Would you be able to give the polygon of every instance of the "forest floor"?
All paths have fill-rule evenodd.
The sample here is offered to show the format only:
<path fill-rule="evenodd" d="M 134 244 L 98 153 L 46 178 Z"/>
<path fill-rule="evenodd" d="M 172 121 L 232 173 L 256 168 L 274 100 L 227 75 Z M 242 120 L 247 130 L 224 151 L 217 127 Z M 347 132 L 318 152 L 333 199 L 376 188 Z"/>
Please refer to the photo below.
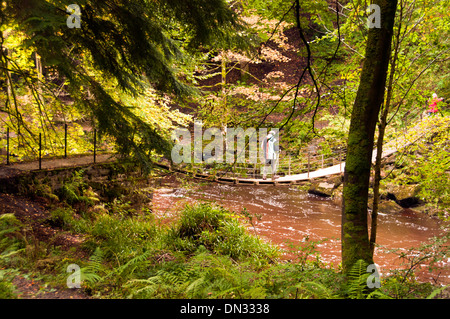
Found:
<path fill-rule="evenodd" d="M 84 255 L 82 250 L 78 248 L 83 240 L 76 235 L 63 231 L 59 228 L 52 227 L 44 222 L 50 216 L 45 207 L 45 200 L 32 200 L 25 197 L 7 194 L 0 194 L 0 215 L 7 213 L 14 213 L 17 219 L 25 225 L 25 230 L 28 236 L 34 239 L 34 243 L 50 243 L 54 246 L 66 251 L 70 250 L 76 252 L 80 257 Z M 66 287 L 49 287 L 45 280 L 30 274 L 22 273 L 14 275 L 12 282 L 16 289 L 17 297 L 21 299 L 86 299 L 90 297 L 78 289 L 70 289 Z M 36 265 L 37 268 L 45 268 L 47 263 L 51 263 L 51 260 L 44 260 L 39 261 Z M 38 254 L 39 247 L 26 247 L 31 254 Z M 88 256 L 83 257 L 88 258 Z"/>

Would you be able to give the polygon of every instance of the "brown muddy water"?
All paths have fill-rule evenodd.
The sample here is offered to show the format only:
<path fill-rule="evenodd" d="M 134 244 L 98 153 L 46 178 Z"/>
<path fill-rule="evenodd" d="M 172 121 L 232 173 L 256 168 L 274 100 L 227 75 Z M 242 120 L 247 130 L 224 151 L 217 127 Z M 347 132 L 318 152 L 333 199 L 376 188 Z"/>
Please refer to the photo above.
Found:
<path fill-rule="evenodd" d="M 301 243 L 307 235 L 311 241 L 328 239 L 317 247 L 322 261 L 338 265 L 341 261 L 341 244 L 340 240 L 341 226 L 341 207 L 332 200 L 311 195 L 295 187 L 253 186 L 238 186 L 213 183 L 183 186 L 179 184 L 174 185 L 173 181 L 168 184 L 162 184 L 163 188 L 155 192 L 153 198 L 153 208 L 158 217 L 172 219 L 178 210 L 188 203 L 203 201 L 213 202 L 234 211 L 239 212 L 245 207 L 249 213 L 260 215 L 260 220 L 255 220 L 255 226 L 257 235 L 283 248 L 289 248 L 288 242 L 296 244 Z M 377 239 L 378 244 L 382 246 L 376 249 L 374 260 L 378 266 L 380 274 L 387 273 L 391 269 L 407 268 L 396 254 L 384 252 L 388 249 L 399 249 L 404 251 L 412 247 L 419 247 L 422 243 L 427 243 L 429 239 L 442 233 L 443 222 L 439 219 L 411 210 L 405 210 L 400 213 L 392 215 L 384 214 L 379 215 Z M 426 271 L 420 272 L 420 279 L 428 281 L 438 278 L 440 283 L 450 284 L 450 260 L 446 260 L 442 265 L 443 270 L 430 274 Z"/>

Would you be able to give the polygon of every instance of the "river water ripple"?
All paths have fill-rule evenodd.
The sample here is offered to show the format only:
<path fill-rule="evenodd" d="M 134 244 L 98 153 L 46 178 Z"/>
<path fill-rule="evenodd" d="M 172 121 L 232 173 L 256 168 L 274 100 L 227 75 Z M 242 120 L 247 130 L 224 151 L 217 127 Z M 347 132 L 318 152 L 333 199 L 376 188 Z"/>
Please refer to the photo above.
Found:
<path fill-rule="evenodd" d="M 308 194 L 295 187 L 251 186 L 237 186 L 212 183 L 193 188 L 178 187 L 155 192 L 153 202 L 155 212 L 161 216 L 171 217 L 184 203 L 199 201 L 207 201 L 214 202 L 236 212 L 240 211 L 245 207 L 249 213 L 261 215 L 260 220 L 255 220 L 255 227 L 258 235 L 282 247 L 288 248 L 287 242 L 299 243 L 307 236 L 312 240 L 328 239 L 318 246 L 322 261 L 338 265 L 341 260 L 341 245 L 340 241 L 341 227 L 341 207 L 332 200 L 323 198 Z M 397 214 L 386 214 L 380 213 L 378 222 L 377 243 L 384 248 L 376 248 L 374 259 L 381 272 L 402 267 L 400 258 L 393 254 L 384 252 L 384 249 L 400 249 L 405 251 L 412 247 L 419 247 L 422 243 L 426 243 L 429 239 L 442 233 L 441 227 L 443 223 L 440 219 L 431 217 L 412 210 L 405 210 Z M 440 272 L 439 278 L 442 283 L 450 284 L 450 259 L 442 264 L 444 271 Z M 424 272 L 419 275 L 423 280 L 431 280 L 438 275 Z"/>

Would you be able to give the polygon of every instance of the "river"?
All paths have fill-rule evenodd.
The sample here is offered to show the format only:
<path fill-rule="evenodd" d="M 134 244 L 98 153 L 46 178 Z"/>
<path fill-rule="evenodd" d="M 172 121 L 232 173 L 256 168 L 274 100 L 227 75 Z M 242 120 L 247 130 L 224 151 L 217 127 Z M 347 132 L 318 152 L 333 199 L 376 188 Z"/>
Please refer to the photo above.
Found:
<path fill-rule="evenodd" d="M 288 248 L 287 242 L 298 243 L 302 242 L 307 235 L 312 241 L 328 239 L 318 246 L 322 261 L 336 265 L 341 262 L 341 244 L 340 240 L 341 226 L 341 206 L 336 204 L 333 200 L 312 195 L 300 190 L 296 187 L 252 186 L 237 186 L 213 183 L 192 185 L 174 184 L 172 180 L 162 184 L 163 188 L 155 192 L 153 198 L 153 207 L 158 216 L 170 218 L 186 203 L 198 201 L 207 201 L 214 202 L 234 211 L 239 212 L 245 207 L 250 214 L 258 214 L 260 219 L 254 219 L 256 233 L 261 237 L 283 248 Z M 378 222 L 377 243 L 382 246 L 376 249 L 374 260 L 382 274 L 396 268 L 405 267 L 397 255 L 385 252 L 386 249 L 399 249 L 403 252 L 412 247 L 417 247 L 426 242 L 432 237 L 442 233 L 441 227 L 443 222 L 439 219 L 408 209 L 396 214 L 386 214 L 380 213 Z M 439 275 L 439 282 L 446 284 L 450 284 L 450 259 L 442 264 L 444 271 L 430 274 L 425 271 L 420 273 L 420 279 L 431 281 Z"/>

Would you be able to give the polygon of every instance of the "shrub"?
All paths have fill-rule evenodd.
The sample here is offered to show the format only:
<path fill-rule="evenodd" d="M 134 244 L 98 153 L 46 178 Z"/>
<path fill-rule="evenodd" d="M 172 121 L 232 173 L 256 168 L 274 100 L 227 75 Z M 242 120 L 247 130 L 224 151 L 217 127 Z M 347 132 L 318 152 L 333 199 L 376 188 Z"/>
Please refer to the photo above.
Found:
<path fill-rule="evenodd" d="M 90 231 L 91 225 L 90 220 L 86 219 L 79 215 L 70 207 L 58 207 L 50 212 L 50 216 L 46 222 L 53 227 L 58 227 L 64 230 L 71 231 L 78 233 L 86 233 Z"/>
<path fill-rule="evenodd" d="M 188 206 L 182 211 L 179 223 L 169 231 L 168 238 L 170 244 L 174 245 L 177 249 L 189 252 L 193 252 L 200 246 L 204 246 L 210 251 L 229 256 L 235 259 L 240 259 L 252 256 L 256 262 L 277 257 L 278 251 L 275 247 L 262 241 L 257 237 L 250 235 L 241 223 L 236 215 L 219 206 L 202 203 L 197 205 Z"/>
<path fill-rule="evenodd" d="M 87 185 L 83 179 L 84 170 L 80 170 L 73 173 L 72 177 L 63 184 L 61 188 L 56 191 L 58 197 L 66 202 L 71 205 L 81 203 L 85 205 L 90 206 L 98 201 L 98 196 L 91 188 L 87 188 Z"/>
<path fill-rule="evenodd" d="M 14 258 L 16 254 L 24 249 L 26 243 L 23 235 L 20 231 L 23 226 L 19 220 L 12 214 L 9 213 L 7 214 L 0 215 L 0 261 L 9 261 Z"/>
<path fill-rule="evenodd" d="M 16 297 L 16 295 L 14 293 L 14 289 L 13 285 L 5 280 L 4 279 L 2 274 L 0 272 L 0 299 L 15 299 Z"/>
<path fill-rule="evenodd" d="M 94 222 L 90 234 L 95 242 L 91 244 L 100 246 L 105 252 L 106 257 L 110 257 L 113 255 L 121 261 L 126 260 L 133 252 L 151 244 L 157 230 L 155 225 L 150 218 L 138 217 L 128 218 L 116 215 L 100 214 Z"/>

